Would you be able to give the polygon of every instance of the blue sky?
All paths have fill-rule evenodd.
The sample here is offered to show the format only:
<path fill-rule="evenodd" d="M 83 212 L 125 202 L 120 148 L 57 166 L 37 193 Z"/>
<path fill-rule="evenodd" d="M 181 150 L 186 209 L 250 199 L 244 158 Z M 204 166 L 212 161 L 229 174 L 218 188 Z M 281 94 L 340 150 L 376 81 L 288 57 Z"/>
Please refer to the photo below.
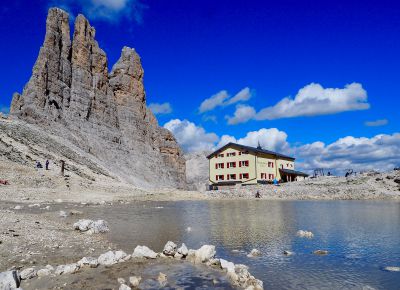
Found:
<path fill-rule="evenodd" d="M 44 38 L 46 13 L 49 7 L 58 6 L 68 10 L 72 17 L 83 12 L 95 27 L 97 40 L 108 56 L 110 67 L 116 62 L 124 45 L 134 47 L 141 56 L 145 72 L 145 85 L 148 102 L 156 112 L 160 124 L 173 131 L 184 148 L 189 151 L 212 149 L 228 141 L 238 141 L 251 145 L 261 140 L 262 146 L 296 155 L 304 168 L 349 166 L 363 168 L 373 165 L 383 170 L 400 163 L 399 151 L 400 97 L 400 5 L 393 1 L 208 1 L 102 0 L 55 0 L 21 1 L 15 0 L 0 8 L 1 55 L 0 110 L 6 111 L 14 91 L 20 92 L 28 79 Z"/>

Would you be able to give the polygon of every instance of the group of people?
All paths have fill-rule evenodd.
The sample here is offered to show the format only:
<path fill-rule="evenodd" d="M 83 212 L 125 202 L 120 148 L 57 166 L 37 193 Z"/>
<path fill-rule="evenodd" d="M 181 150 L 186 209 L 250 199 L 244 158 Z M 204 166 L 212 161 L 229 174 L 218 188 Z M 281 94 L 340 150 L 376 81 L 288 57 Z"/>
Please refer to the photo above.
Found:
<path fill-rule="evenodd" d="M 40 169 L 44 167 L 43 166 L 40 162 L 41 161 L 36 161 L 35 167 L 36 169 Z M 50 164 L 49 160 L 46 160 L 45 165 L 45 169 L 48 170 L 49 170 L 49 164 Z"/>

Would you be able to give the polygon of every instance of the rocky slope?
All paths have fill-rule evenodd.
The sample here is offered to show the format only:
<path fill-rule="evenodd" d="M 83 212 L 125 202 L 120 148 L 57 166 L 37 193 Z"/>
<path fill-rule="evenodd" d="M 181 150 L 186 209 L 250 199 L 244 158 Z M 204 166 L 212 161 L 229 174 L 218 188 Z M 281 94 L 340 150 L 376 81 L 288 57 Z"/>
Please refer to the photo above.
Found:
<path fill-rule="evenodd" d="M 72 42 L 70 38 L 69 16 L 65 11 L 53 7 L 49 10 L 46 26 L 46 36 L 33 69 L 31 78 L 24 88 L 22 94 L 15 93 L 11 104 L 10 117 L 14 122 L 2 122 L 0 128 L 7 137 L 33 147 L 46 148 L 49 157 L 66 158 L 74 164 L 97 174 L 104 175 L 145 188 L 173 187 L 182 188 L 186 187 L 185 172 L 185 161 L 181 150 L 171 132 L 159 126 L 155 117 L 147 107 L 143 79 L 144 73 L 139 56 L 133 48 L 124 47 L 120 58 L 109 73 L 107 57 L 95 39 L 95 30 L 83 15 L 76 17 Z M 28 135 L 36 130 L 42 141 Z M 19 130 L 23 130 L 27 134 L 22 134 Z"/>
<path fill-rule="evenodd" d="M 191 153 L 185 154 L 186 164 L 186 177 L 188 185 L 191 190 L 196 190 L 202 192 L 206 191 L 207 185 L 209 182 L 209 163 L 207 157 L 211 152 L 204 151 L 204 152 Z"/>

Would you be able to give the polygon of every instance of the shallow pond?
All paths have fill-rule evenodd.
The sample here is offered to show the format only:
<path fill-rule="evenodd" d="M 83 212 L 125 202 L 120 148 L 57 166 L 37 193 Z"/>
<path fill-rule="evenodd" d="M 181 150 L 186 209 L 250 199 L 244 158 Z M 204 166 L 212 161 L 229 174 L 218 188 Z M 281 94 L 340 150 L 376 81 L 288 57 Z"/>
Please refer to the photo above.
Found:
<path fill-rule="evenodd" d="M 283 201 L 241 200 L 237 201 L 193 201 L 171 202 L 145 202 L 107 207 L 87 209 L 88 217 L 108 220 L 111 230 L 108 238 L 126 252 L 131 252 L 136 245 L 146 245 L 159 252 L 169 239 L 179 244 L 183 242 L 190 248 L 197 248 L 204 244 L 212 244 L 217 246 L 217 256 L 239 263 L 248 265 L 252 274 L 264 282 L 265 289 L 372 289 L 400 289 L 400 272 L 387 272 L 382 269 L 387 266 L 400 266 L 400 203 L 379 201 Z M 300 229 L 312 231 L 316 237 L 310 239 L 297 237 L 296 232 Z M 256 258 L 249 258 L 245 255 L 253 248 L 261 249 L 263 256 Z M 328 250 L 329 254 L 325 256 L 313 255 L 313 250 Z M 289 256 L 283 255 L 284 250 L 294 251 L 295 255 Z"/>

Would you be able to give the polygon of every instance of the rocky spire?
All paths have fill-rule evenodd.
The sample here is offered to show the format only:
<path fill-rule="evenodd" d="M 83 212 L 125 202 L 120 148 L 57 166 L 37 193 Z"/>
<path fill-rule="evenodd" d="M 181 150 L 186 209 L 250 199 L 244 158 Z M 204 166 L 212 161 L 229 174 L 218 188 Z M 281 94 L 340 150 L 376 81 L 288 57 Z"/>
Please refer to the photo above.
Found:
<path fill-rule="evenodd" d="M 22 115 L 26 118 L 31 120 L 56 119 L 60 118 L 64 103 L 68 101 L 71 82 L 71 74 L 70 51 L 71 47 L 69 21 L 69 15 L 64 11 L 57 8 L 49 9 L 46 25 L 46 33 L 44 43 L 40 50 L 39 55 L 33 69 L 31 78 L 25 87 L 22 95 L 14 94 L 10 112 L 12 114 Z"/>
<path fill-rule="evenodd" d="M 95 38 L 95 30 L 83 15 L 79 15 L 75 20 L 73 39 L 71 44 L 68 14 L 60 9 L 53 8 L 49 10 L 46 26 L 46 36 L 33 69 L 32 75 L 22 94 L 14 94 L 11 109 L 11 116 L 43 126 L 64 138 L 68 139 L 81 148 L 99 159 L 103 166 L 109 167 L 120 178 L 138 185 L 154 182 L 156 177 L 158 183 L 182 187 L 185 183 L 185 163 L 181 150 L 172 134 L 167 130 L 158 126 L 156 118 L 147 107 L 143 82 L 144 73 L 139 56 L 134 49 L 126 47 L 122 49 L 121 57 L 108 75 L 108 63 L 106 54 L 99 46 Z"/>

